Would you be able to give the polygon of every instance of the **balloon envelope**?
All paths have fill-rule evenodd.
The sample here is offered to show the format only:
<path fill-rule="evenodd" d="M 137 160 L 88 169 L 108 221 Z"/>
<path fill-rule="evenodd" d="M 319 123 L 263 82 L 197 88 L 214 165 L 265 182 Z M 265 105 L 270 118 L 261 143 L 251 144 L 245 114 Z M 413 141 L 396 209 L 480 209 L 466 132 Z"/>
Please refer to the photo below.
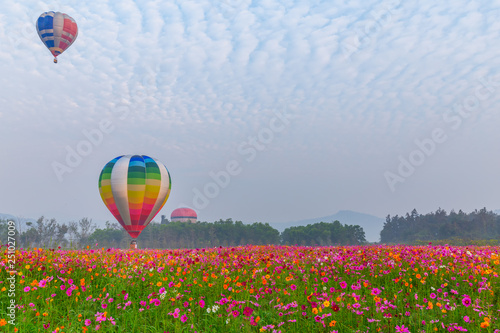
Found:
<path fill-rule="evenodd" d="M 78 29 L 75 20 L 65 13 L 51 11 L 41 14 L 37 21 L 36 26 L 39 37 L 55 58 L 56 57 L 64 52 L 76 40 L 78 33 Z"/>
<path fill-rule="evenodd" d="M 109 210 L 132 238 L 137 238 L 142 231 L 150 222 L 162 208 L 168 199 L 171 189 L 171 182 L 170 175 L 166 167 L 160 162 L 153 158 L 143 155 L 127 155 L 120 156 L 107 163 L 101 172 L 99 179 L 99 189 L 102 199 Z"/>

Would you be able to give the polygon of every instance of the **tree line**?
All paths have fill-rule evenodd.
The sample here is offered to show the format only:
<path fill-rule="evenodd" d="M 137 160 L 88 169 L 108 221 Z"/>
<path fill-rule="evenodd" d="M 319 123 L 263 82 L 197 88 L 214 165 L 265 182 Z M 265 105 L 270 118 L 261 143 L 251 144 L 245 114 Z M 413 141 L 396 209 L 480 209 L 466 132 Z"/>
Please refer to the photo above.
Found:
<path fill-rule="evenodd" d="M 458 213 L 453 210 L 448 214 L 445 210 L 439 208 L 438 210 L 424 215 L 417 212 L 416 209 L 404 216 L 387 216 L 386 221 L 380 235 L 382 243 L 395 243 L 416 244 L 426 241 L 453 240 L 463 240 L 464 243 L 475 240 L 489 240 L 500 239 L 500 216 L 484 208 L 480 210 L 475 210 L 469 214 L 465 213 L 460 209 Z"/>
<path fill-rule="evenodd" d="M 281 233 L 267 223 L 257 222 L 248 224 L 230 219 L 220 220 L 213 222 L 200 222 L 194 223 L 161 221 L 162 223 L 151 222 L 138 237 L 137 241 L 141 248 L 196 248 L 220 246 L 237 246 L 250 244 L 257 245 L 275 244 L 312 246 L 343 245 L 358 245 L 366 243 L 364 231 L 360 226 L 344 225 L 337 221 L 327 223 L 322 222 L 305 226 L 287 228 Z M 54 219 L 48 219 L 42 216 L 35 222 L 26 222 L 24 228 L 19 228 L 17 237 L 18 247 L 73 248 L 82 248 L 88 246 L 127 248 L 131 240 L 127 232 L 118 224 L 107 221 L 104 228 L 99 228 L 88 218 L 83 218 L 79 221 L 60 224 Z M 7 225 L 7 220 L 0 220 L 0 240 L 6 239 Z"/>

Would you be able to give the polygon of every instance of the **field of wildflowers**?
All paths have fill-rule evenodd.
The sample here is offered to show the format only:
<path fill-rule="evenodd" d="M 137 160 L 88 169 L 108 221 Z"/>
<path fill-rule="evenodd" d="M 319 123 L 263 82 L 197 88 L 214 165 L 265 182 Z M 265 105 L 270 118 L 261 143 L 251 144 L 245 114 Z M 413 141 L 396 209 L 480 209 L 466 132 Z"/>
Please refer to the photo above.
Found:
<path fill-rule="evenodd" d="M 7 323 L 7 256 L 1 260 L 0 287 L 0 331 L 7 332 L 135 332 L 428 332 L 500 332 L 500 284 L 499 273 L 500 247 L 402 246 L 304 247 L 280 246 L 249 246 L 242 247 L 175 250 L 151 250 L 88 249 L 83 251 L 52 249 L 20 250 L 16 252 L 17 276 L 16 306 L 17 310 L 16 327 Z"/>

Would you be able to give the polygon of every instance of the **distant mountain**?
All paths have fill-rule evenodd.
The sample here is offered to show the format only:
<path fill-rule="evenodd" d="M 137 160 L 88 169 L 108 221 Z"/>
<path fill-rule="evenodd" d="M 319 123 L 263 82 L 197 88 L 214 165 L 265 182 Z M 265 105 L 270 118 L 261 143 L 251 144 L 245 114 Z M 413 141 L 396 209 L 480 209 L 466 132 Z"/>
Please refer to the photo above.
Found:
<path fill-rule="evenodd" d="M 14 216 L 14 215 L 2 213 L 0 213 L 0 219 L 3 220 L 12 220 L 17 222 L 18 220 L 18 218 L 22 220 L 24 222 L 36 222 L 36 220 L 32 218 L 19 217 Z"/>
<path fill-rule="evenodd" d="M 282 232 L 287 228 L 295 226 L 304 226 L 321 222 L 331 222 L 337 220 L 342 224 L 353 225 L 358 225 L 362 227 L 365 233 L 366 240 L 370 242 L 378 242 L 380 239 L 380 232 L 383 228 L 385 219 L 371 215 L 347 210 L 341 210 L 335 214 L 327 216 L 291 222 L 277 223 L 270 223 L 271 226 L 281 232 Z"/>
<path fill-rule="evenodd" d="M 8 214 L 6 214 L 0 213 L 0 219 L 5 220 L 15 220 L 16 218 L 15 216 Z"/>

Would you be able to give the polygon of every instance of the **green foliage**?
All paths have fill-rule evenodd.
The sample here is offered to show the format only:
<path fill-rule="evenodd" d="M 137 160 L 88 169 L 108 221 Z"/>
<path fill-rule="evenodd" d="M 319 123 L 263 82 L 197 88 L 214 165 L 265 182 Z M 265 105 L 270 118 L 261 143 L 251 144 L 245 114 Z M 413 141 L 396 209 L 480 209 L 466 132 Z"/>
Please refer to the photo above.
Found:
<path fill-rule="evenodd" d="M 460 239 L 460 244 L 464 245 L 473 240 L 485 240 L 500 239 L 500 216 L 484 208 L 467 214 L 460 210 L 458 213 L 452 211 L 448 215 L 444 210 L 440 209 L 433 213 L 429 213 L 425 215 L 419 214 L 415 209 L 409 214 L 403 217 L 397 215 L 392 217 L 388 215 L 381 234 L 381 243 L 415 244 L 419 242 L 427 243 L 430 241 L 440 241 L 457 240 L 452 243 L 457 243 Z"/>
<path fill-rule="evenodd" d="M 360 226 L 342 225 L 338 220 L 330 223 L 321 222 L 304 226 L 293 227 L 285 229 L 281 236 L 283 244 L 290 245 L 294 245 L 313 246 L 318 245 L 322 246 L 341 245 L 358 245 L 363 244 L 366 242 L 364 230 Z"/>

